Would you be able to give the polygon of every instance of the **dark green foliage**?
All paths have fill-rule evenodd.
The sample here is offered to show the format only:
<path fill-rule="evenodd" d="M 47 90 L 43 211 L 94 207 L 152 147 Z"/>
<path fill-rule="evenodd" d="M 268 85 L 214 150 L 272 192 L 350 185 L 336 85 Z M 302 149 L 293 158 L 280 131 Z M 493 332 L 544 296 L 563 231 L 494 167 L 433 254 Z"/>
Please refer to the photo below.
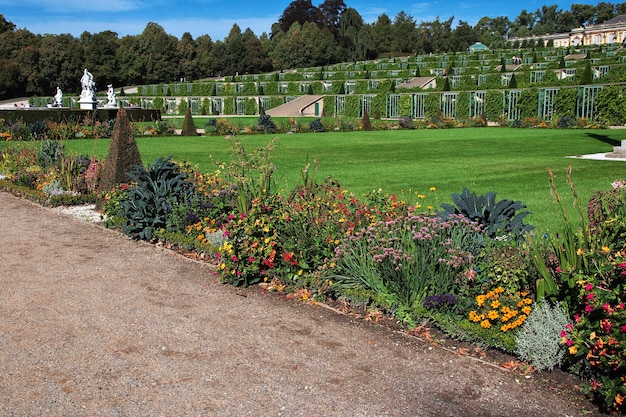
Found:
<path fill-rule="evenodd" d="M 310 125 L 310 130 L 314 132 L 324 132 L 325 130 L 324 126 L 321 120 L 320 119 L 316 119 L 312 121 L 311 121 L 309 127 Z"/>
<path fill-rule="evenodd" d="M 259 116 L 257 128 L 259 131 L 263 131 L 267 133 L 274 133 L 276 129 L 276 126 L 270 115 L 264 113 Z"/>
<path fill-rule="evenodd" d="M 517 87 L 517 82 L 516 78 L 515 73 L 513 73 L 509 82 L 509 83 L 508 87 L 512 89 L 516 89 Z"/>
<path fill-rule="evenodd" d="M 566 67 L 565 60 L 563 56 L 561 56 L 559 61 L 558 68 L 560 69 L 564 69 Z"/>
<path fill-rule="evenodd" d="M 123 107 L 119 109 L 112 134 L 111 140 L 106 160 L 104 162 L 97 190 L 107 192 L 113 188 L 118 184 L 127 183 L 131 180 L 126 174 L 136 165 L 142 165 L 141 156 L 136 142 L 133 136 L 131 126 L 126 111 Z"/>
<path fill-rule="evenodd" d="M 590 61 L 588 59 L 587 61 L 581 77 L 580 85 L 588 85 L 593 83 L 593 78 Z"/>
<path fill-rule="evenodd" d="M 180 171 L 180 167 L 169 159 L 158 158 L 147 170 L 143 166 L 137 165 L 127 175 L 136 184 L 131 188 L 121 203 L 121 210 L 123 219 L 122 230 L 127 235 L 140 240 L 150 240 L 157 229 L 166 228 L 168 216 L 172 209 L 185 195 L 192 185 L 187 180 L 187 174 Z"/>
<path fill-rule="evenodd" d="M 443 86 L 442 90 L 445 91 L 450 91 L 451 89 L 448 77 L 445 77 Z"/>
<path fill-rule="evenodd" d="M 531 212 L 519 211 L 527 207 L 519 201 L 515 201 L 507 199 L 500 200 L 496 204 L 495 193 L 489 192 L 485 195 L 477 196 L 477 193 L 470 193 L 466 187 L 460 195 L 456 193 L 452 194 L 452 198 L 456 206 L 444 203 L 440 204 L 444 210 L 439 212 L 440 218 L 447 219 L 452 214 L 460 214 L 480 224 L 488 237 L 493 238 L 503 235 L 506 235 L 516 239 L 533 229 L 533 226 L 524 223 L 524 218 Z"/>
<path fill-rule="evenodd" d="M 181 136 L 196 136 L 198 135 L 196 127 L 191 113 L 191 108 L 187 107 L 182 127 Z"/>

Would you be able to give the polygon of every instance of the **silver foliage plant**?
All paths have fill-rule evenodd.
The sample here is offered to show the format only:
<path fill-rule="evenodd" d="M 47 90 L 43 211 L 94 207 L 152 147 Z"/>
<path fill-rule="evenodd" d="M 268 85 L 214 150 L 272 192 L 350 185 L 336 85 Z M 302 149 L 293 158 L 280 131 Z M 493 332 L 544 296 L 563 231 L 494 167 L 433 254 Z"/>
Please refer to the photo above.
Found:
<path fill-rule="evenodd" d="M 548 301 L 544 300 L 540 305 L 535 304 L 527 319 L 516 336 L 516 352 L 518 357 L 523 360 L 528 361 L 539 371 L 543 370 L 547 370 L 551 371 L 555 366 L 560 366 L 565 354 L 565 347 L 560 343 L 561 339 L 561 333 L 566 327 L 569 321 L 565 311 L 559 304 L 553 305 Z"/>

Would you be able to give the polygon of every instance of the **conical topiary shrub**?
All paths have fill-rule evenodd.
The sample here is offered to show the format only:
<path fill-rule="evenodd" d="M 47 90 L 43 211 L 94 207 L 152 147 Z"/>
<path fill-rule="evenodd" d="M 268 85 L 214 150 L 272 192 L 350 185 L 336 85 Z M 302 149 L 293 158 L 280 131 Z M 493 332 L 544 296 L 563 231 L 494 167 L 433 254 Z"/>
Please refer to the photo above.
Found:
<path fill-rule="evenodd" d="M 137 144 L 133 136 L 131 126 L 125 108 L 121 107 L 118 111 L 113 130 L 107 157 L 104 163 L 98 187 L 99 192 L 108 192 L 118 184 L 127 183 L 131 181 L 127 174 L 136 165 L 143 165 Z"/>
<path fill-rule="evenodd" d="M 191 114 L 191 108 L 187 107 L 182 127 L 181 136 L 196 136 L 198 135 L 196 127 L 193 118 Z"/>
<path fill-rule="evenodd" d="M 369 131 L 373 130 L 367 109 L 364 109 L 362 120 L 362 130 L 365 131 Z"/>

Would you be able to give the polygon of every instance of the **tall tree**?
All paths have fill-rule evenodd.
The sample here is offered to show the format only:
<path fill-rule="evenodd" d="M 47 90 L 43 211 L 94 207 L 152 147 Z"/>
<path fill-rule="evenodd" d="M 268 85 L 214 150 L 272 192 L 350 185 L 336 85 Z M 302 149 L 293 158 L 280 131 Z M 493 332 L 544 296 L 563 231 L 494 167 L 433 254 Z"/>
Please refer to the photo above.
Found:
<path fill-rule="evenodd" d="M 211 50 L 213 46 L 213 41 L 209 35 L 202 35 L 197 38 L 195 42 L 196 52 L 196 60 L 200 78 L 206 77 L 215 74 L 215 68 L 212 61 L 211 56 Z"/>
<path fill-rule="evenodd" d="M 6 20 L 4 16 L 0 13 L 0 34 L 8 31 L 12 31 L 15 30 L 15 24 Z"/>
<path fill-rule="evenodd" d="M 360 14 L 354 8 L 348 8 L 342 14 L 339 23 L 338 40 L 341 47 L 344 60 L 349 61 L 362 60 L 366 57 L 358 50 L 359 40 L 364 23 Z"/>
<path fill-rule="evenodd" d="M 244 71 L 242 67 L 242 60 L 244 59 L 243 36 L 240 27 L 234 23 L 228 35 L 224 40 L 225 50 L 223 73 L 226 75 L 234 75 Z"/>
<path fill-rule="evenodd" d="M 119 67 L 119 74 L 122 84 L 131 85 L 141 84 L 147 82 L 145 77 L 146 71 L 140 48 L 140 44 L 139 37 L 127 35 L 123 37 L 119 40 L 120 45 L 116 52 L 116 57 Z"/>
<path fill-rule="evenodd" d="M 378 55 L 379 54 L 391 52 L 392 48 L 392 23 L 391 19 L 387 15 L 383 13 L 378 17 L 376 21 L 372 26 L 372 33 L 374 44 L 375 49 Z"/>
<path fill-rule="evenodd" d="M 596 11 L 594 6 L 586 4 L 571 4 L 570 9 L 576 22 L 577 27 L 589 25 L 594 23 L 595 13 Z"/>
<path fill-rule="evenodd" d="M 347 8 L 343 0 L 326 0 L 318 6 L 318 16 L 317 21 L 320 26 L 328 29 L 332 34 L 336 34 L 339 28 L 340 19 L 342 14 Z"/>
<path fill-rule="evenodd" d="M 278 21 L 279 25 L 278 28 L 284 32 L 288 32 L 291 27 L 294 23 L 298 23 L 302 25 L 306 22 L 315 21 L 317 16 L 319 16 L 319 10 L 312 4 L 311 0 L 293 0 L 283 12 Z M 275 35 L 274 31 L 271 35 Z"/>
<path fill-rule="evenodd" d="M 615 6 L 611 3 L 605 2 L 599 2 L 596 6 L 596 12 L 594 20 L 594 24 L 600 24 L 605 22 L 611 19 L 616 16 L 616 10 Z"/>
<path fill-rule="evenodd" d="M 176 47 L 178 42 L 177 38 L 166 33 L 163 27 L 151 21 L 138 37 L 139 54 L 144 64 L 145 71 L 145 82 L 150 83 L 155 83 L 170 82 L 176 80 L 179 73 L 176 52 Z"/>
<path fill-rule="evenodd" d="M 401 10 L 394 19 L 392 27 L 392 51 L 397 52 L 415 52 L 417 35 L 416 30 L 416 23 L 413 17 Z"/>
<path fill-rule="evenodd" d="M 458 25 L 454 30 L 452 36 L 452 43 L 454 51 L 467 51 L 470 45 L 474 43 L 478 40 L 478 36 L 476 32 L 473 27 L 466 22 L 460 20 Z"/>
<path fill-rule="evenodd" d="M 268 72 L 273 69 L 271 61 L 268 54 L 268 51 L 261 41 L 260 41 L 249 27 L 242 35 L 243 51 L 243 55 L 241 63 L 241 70 L 245 73 L 257 73 Z"/>
<path fill-rule="evenodd" d="M 83 49 L 78 40 L 69 34 L 61 35 L 47 35 L 43 37 L 41 45 L 38 65 L 37 70 L 40 76 L 39 81 L 39 88 L 42 95 L 52 95 L 56 91 L 56 87 L 59 86 L 65 91 L 79 93 L 80 89 L 79 80 L 81 71 L 80 69 L 84 62 L 84 58 Z"/>
<path fill-rule="evenodd" d="M 177 44 L 177 48 L 176 50 L 179 62 L 179 72 L 176 77 L 191 81 L 200 78 L 200 72 L 197 59 L 197 51 L 195 43 L 192 36 L 189 32 L 185 32 Z"/>

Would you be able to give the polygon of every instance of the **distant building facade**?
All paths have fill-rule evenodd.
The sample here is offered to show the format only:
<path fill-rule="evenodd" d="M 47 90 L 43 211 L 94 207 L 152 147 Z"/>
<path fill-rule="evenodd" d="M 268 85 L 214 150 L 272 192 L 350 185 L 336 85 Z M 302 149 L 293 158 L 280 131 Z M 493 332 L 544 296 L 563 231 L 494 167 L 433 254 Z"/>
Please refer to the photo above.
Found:
<path fill-rule="evenodd" d="M 573 29 L 568 33 L 547 34 L 543 36 L 535 36 L 511 38 L 506 41 L 510 43 L 515 42 L 531 41 L 535 43 L 542 39 L 545 47 L 551 40 L 554 47 L 576 47 L 581 46 L 613 44 L 617 43 L 622 44 L 626 44 L 626 15 L 620 15 L 601 24 L 585 26 Z"/>

